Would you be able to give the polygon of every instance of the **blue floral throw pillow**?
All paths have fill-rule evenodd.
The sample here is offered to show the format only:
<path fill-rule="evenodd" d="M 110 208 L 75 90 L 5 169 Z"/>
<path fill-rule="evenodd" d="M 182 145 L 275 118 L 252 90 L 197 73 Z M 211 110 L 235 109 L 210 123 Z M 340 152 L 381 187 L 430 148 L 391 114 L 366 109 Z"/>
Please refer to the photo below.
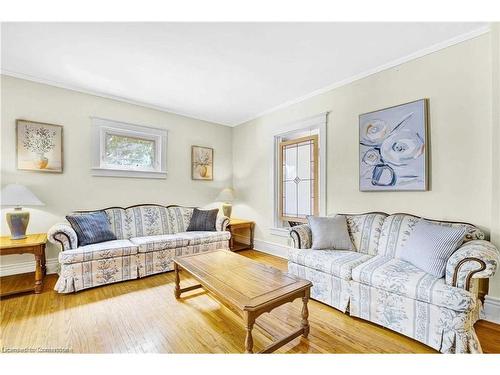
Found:
<path fill-rule="evenodd" d="M 83 246 L 96 243 L 113 240 L 117 239 L 115 235 L 111 230 L 106 214 L 102 211 L 96 212 L 83 214 L 69 215 L 66 218 L 76 232 L 79 246 Z"/>

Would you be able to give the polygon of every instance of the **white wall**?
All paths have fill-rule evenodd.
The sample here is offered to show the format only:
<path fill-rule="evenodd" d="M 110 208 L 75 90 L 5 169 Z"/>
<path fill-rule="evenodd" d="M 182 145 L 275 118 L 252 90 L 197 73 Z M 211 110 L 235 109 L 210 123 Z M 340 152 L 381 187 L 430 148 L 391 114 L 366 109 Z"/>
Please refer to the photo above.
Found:
<path fill-rule="evenodd" d="M 329 110 L 327 129 L 327 213 L 345 212 L 354 213 L 371 211 L 406 212 L 438 219 L 472 222 L 489 233 L 492 226 L 492 95 L 491 35 L 486 34 L 370 76 L 253 120 L 234 129 L 233 160 L 234 186 L 241 201 L 234 208 L 234 216 L 254 219 L 256 223 L 256 239 L 273 243 L 286 244 L 288 240 L 271 234 L 269 230 L 273 225 L 273 136 L 283 125 Z M 430 190 L 426 192 L 358 192 L 358 115 L 421 98 L 429 98 L 430 108 L 429 144 Z"/>
<path fill-rule="evenodd" d="M 232 166 L 232 128 L 125 103 L 10 77 L 1 76 L 1 89 L 1 185 L 17 182 L 27 186 L 47 205 L 38 209 L 30 208 L 31 216 L 28 232 L 45 232 L 52 224 L 62 221 L 65 215 L 76 209 L 93 209 L 111 206 L 123 206 L 145 203 L 192 205 L 202 206 L 213 203 L 220 189 L 231 184 Z M 160 128 L 169 129 L 168 150 L 168 177 L 164 179 L 146 179 L 99 177 L 90 176 L 91 159 L 90 150 L 91 122 L 90 115 Z M 61 175 L 40 172 L 22 171 L 16 169 L 15 120 L 20 118 L 63 125 L 64 171 Z M 191 145 L 214 147 L 214 181 L 191 181 Z M 29 256 L 1 256 L 2 266 L 33 259 Z M 5 219 L 5 210 L 2 210 L 1 235 L 9 234 Z M 49 245 L 47 257 L 57 256 L 57 249 Z"/>

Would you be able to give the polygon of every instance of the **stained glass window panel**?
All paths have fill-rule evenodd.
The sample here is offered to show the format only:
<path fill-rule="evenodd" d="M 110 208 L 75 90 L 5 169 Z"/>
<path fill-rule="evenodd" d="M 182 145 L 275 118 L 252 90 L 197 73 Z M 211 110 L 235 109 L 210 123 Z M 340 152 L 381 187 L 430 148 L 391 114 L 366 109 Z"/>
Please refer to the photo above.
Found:
<path fill-rule="evenodd" d="M 281 172 L 280 177 L 281 208 L 280 213 L 281 219 L 287 221 L 291 220 L 306 221 L 307 215 L 314 215 L 318 213 L 318 202 L 317 198 L 318 194 L 317 171 L 318 139 L 315 135 L 294 140 L 285 141 L 280 143 Z"/>

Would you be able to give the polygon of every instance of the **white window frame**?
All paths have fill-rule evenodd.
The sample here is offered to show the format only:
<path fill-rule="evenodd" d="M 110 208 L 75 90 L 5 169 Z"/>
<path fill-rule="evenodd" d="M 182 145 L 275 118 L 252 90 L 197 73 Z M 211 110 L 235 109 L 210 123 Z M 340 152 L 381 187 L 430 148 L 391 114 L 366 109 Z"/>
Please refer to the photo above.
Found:
<path fill-rule="evenodd" d="M 92 117 L 92 175 L 97 176 L 124 177 L 147 178 L 166 178 L 167 174 L 167 149 L 168 131 L 164 129 L 155 128 L 123 122 L 96 117 Z M 105 147 L 107 134 L 114 134 L 125 137 L 145 139 L 154 141 L 155 145 L 154 165 L 153 168 L 120 166 L 107 164 L 105 161 Z"/>
<path fill-rule="evenodd" d="M 319 137 L 319 215 L 326 216 L 327 203 L 326 199 L 327 183 L 326 177 L 327 163 L 327 121 L 328 111 L 315 116 L 307 118 L 288 124 L 283 125 L 274 135 L 274 166 L 273 170 L 274 192 L 274 225 L 270 230 L 271 234 L 283 237 L 289 237 L 288 229 L 284 226 L 279 214 L 280 188 L 279 171 L 281 167 L 279 158 L 280 144 L 282 140 L 294 135 L 310 131 L 316 131 Z"/>

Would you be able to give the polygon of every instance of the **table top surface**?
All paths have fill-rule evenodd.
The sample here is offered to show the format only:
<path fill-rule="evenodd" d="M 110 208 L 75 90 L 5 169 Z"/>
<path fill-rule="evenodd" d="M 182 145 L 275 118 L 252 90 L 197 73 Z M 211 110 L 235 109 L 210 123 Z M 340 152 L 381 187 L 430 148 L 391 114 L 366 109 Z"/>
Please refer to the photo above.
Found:
<path fill-rule="evenodd" d="M 220 296 L 241 310 L 254 310 L 287 295 L 312 287 L 311 281 L 301 279 L 280 270 L 226 250 L 216 250 L 208 252 L 187 255 L 174 258 L 174 262 L 189 273 L 203 285 L 208 290 Z"/>
<path fill-rule="evenodd" d="M 248 224 L 253 224 L 254 222 L 250 220 L 240 219 L 234 218 L 230 218 L 229 223 L 229 225 L 233 225 Z"/>
<path fill-rule="evenodd" d="M 28 234 L 26 238 L 17 240 L 13 240 L 10 236 L 4 236 L 0 237 L 0 249 L 14 248 L 21 247 L 35 246 L 45 244 L 47 241 L 47 233 L 39 233 L 37 234 Z"/>

